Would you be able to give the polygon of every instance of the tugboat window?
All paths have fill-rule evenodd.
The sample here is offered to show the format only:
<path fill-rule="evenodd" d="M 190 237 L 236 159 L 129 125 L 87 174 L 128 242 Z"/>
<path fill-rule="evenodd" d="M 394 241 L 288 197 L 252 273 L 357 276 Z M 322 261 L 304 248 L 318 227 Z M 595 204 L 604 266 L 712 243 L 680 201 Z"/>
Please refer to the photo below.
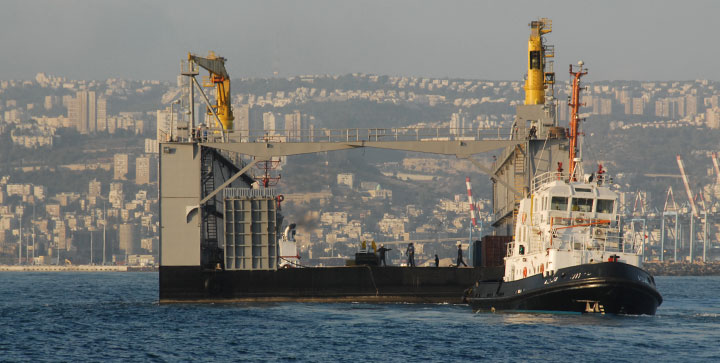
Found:
<path fill-rule="evenodd" d="M 566 211 L 567 211 L 568 203 L 568 198 L 566 197 L 557 197 L 553 196 L 551 202 L 551 210 Z"/>
<path fill-rule="evenodd" d="M 614 200 L 607 200 L 599 199 L 597 205 L 597 213 L 612 213 L 613 211 L 614 204 Z"/>
<path fill-rule="evenodd" d="M 572 211 L 587 212 L 591 212 L 592 210 L 593 203 L 593 199 L 591 198 L 573 198 L 572 201 Z"/>

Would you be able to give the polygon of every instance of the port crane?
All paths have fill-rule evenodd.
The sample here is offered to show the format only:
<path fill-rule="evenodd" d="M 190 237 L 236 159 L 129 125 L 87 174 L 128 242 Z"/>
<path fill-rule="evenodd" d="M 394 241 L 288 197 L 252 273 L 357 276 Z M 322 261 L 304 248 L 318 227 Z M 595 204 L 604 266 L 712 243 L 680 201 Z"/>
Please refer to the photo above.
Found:
<path fill-rule="evenodd" d="M 684 185 L 688 198 L 691 209 L 690 222 L 689 256 L 691 263 L 694 258 L 694 244 L 696 237 L 694 228 L 695 226 L 695 219 L 700 217 L 695 200 L 700 193 L 694 197 L 690 187 L 689 179 L 685 170 L 684 164 L 681 156 L 678 154 L 676 157 L 679 169 L 681 173 Z M 706 256 L 707 234 L 707 210 L 704 202 L 704 198 L 700 197 L 704 211 L 704 223 L 705 225 L 703 231 L 703 259 L 704 261 Z M 712 159 L 715 164 L 717 159 Z"/>
<path fill-rule="evenodd" d="M 663 209 L 661 223 L 661 238 L 660 261 L 664 261 L 665 230 L 665 221 L 667 216 L 671 216 L 675 219 L 673 236 L 674 240 L 674 261 L 677 261 L 678 228 L 679 223 L 678 218 L 678 207 L 674 199 L 674 195 L 673 193 L 672 186 L 670 186 L 667 192 L 665 202 Z M 672 204 L 667 203 L 671 200 Z"/>

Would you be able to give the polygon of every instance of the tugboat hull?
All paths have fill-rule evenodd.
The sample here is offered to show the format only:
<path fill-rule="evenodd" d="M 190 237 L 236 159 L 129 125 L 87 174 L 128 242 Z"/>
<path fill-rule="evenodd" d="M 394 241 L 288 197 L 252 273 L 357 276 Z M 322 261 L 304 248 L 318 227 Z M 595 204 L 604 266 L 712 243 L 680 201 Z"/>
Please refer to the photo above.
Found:
<path fill-rule="evenodd" d="M 476 311 L 533 311 L 628 314 L 635 315 L 654 315 L 658 306 L 662 303 L 662 298 L 656 289 L 654 279 L 649 273 L 637 267 L 619 262 L 609 262 L 575 266 L 558 270 L 555 274 L 547 276 L 539 274 L 511 282 L 479 282 L 467 292 L 465 300 Z"/>

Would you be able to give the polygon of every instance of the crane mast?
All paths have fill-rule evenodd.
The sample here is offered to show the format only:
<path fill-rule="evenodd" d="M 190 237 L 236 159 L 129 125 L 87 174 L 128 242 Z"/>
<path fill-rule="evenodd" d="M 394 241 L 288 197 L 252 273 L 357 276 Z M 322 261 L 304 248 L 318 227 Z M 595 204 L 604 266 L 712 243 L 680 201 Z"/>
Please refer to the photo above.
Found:
<path fill-rule="evenodd" d="M 543 35 L 550 33 L 552 30 L 552 20 L 545 18 L 530 22 L 531 32 L 528 43 L 528 73 L 524 88 L 525 90 L 525 105 L 545 104 L 546 86 L 551 93 L 554 82 L 554 74 L 551 61 L 545 59 L 554 57 L 554 47 L 544 44 Z"/>
<path fill-rule="evenodd" d="M 230 78 L 225 68 L 225 63 L 226 59 L 215 55 L 214 52 L 210 52 L 208 57 L 201 57 L 188 53 L 188 62 L 192 62 L 205 69 L 210 73 L 209 81 L 209 85 L 216 87 L 216 104 L 211 106 L 214 112 L 208 113 L 215 113 L 224 131 L 228 131 L 233 129 L 233 123 L 234 117 L 232 112 L 231 101 Z"/>

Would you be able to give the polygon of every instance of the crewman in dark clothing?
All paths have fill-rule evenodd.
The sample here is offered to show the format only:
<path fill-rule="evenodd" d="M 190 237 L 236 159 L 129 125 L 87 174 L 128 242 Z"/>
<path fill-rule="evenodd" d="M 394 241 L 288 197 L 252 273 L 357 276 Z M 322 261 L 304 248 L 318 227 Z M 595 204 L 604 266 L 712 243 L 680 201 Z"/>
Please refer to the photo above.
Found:
<path fill-rule="evenodd" d="M 467 266 L 463 259 L 462 248 L 461 244 L 458 244 L 458 249 L 457 262 L 456 267 L 460 267 L 460 264 L 464 265 L 466 268 Z"/>
<path fill-rule="evenodd" d="M 409 268 L 410 267 L 415 267 L 414 256 L 414 247 L 413 243 L 409 243 L 406 252 L 408 260 L 407 264 Z"/>
<path fill-rule="evenodd" d="M 439 267 L 439 258 L 437 254 L 435 254 L 435 267 Z"/>
<path fill-rule="evenodd" d="M 391 250 L 392 249 L 385 248 L 384 245 L 381 245 L 379 249 L 377 251 L 379 254 L 379 265 L 383 266 L 387 266 L 386 263 L 386 252 Z"/>

